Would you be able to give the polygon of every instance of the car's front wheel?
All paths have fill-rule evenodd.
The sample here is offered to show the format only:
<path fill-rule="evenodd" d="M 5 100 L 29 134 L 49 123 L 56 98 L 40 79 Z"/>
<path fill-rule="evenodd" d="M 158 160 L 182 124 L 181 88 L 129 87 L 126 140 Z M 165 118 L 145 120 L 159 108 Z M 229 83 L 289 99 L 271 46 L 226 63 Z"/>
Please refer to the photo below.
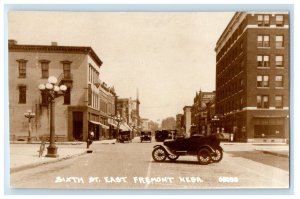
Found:
<path fill-rule="evenodd" d="M 206 148 L 203 148 L 199 150 L 197 154 L 197 159 L 198 157 L 199 164 L 204 165 L 206 165 L 210 163 L 211 159 L 211 152 L 210 150 Z"/>
<path fill-rule="evenodd" d="M 218 147 L 214 150 L 216 151 L 212 154 L 212 158 L 211 156 L 213 162 L 220 162 L 222 160 L 223 156 L 223 151 L 221 147 Z"/>
<path fill-rule="evenodd" d="M 158 162 L 162 162 L 166 160 L 167 156 L 167 153 L 162 147 L 158 147 L 154 149 L 152 153 L 152 156 L 154 160 Z"/>

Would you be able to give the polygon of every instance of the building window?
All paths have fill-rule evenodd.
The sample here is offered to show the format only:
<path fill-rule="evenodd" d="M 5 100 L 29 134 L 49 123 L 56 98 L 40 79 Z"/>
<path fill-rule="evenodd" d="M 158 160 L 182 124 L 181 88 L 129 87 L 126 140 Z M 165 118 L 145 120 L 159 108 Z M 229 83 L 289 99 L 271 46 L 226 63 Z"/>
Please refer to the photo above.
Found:
<path fill-rule="evenodd" d="M 265 76 L 259 75 L 261 76 L 257 76 L 257 87 L 269 87 L 269 76 Z"/>
<path fill-rule="evenodd" d="M 275 19 L 276 17 L 276 26 L 283 26 L 284 24 L 284 22 L 283 15 L 276 15 Z"/>
<path fill-rule="evenodd" d="M 258 14 L 257 19 L 258 26 L 269 26 L 270 24 L 270 16 L 268 15 L 259 15 Z"/>
<path fill-rule="evenodd" d="M 69 61 L 64 61 L 60 62 L 63 64 L 63 69 L 64 79 L 71 79 L 71 63 L 73 62 Z"/>
<path fill-rule="evenodd" d="M 257 108 L 269 108 L 269 96 L 265 95 L 258 95 L 257 98 Z"/>
<path fill-rule="evenodd" d="M 240 110 L 242 110 L 244 106 L 244 102 L 243 98 L 240 98 Z"/>
<path fill-rule="evenodd" d="M 17 60 L 19 64 L 19 78 L 26 78 L 26 66 L 27 60 L 21 59 L 22 60 Z"/>
<path fill-rule="evenodd" d="M 269 67 L 269 56 L 267 55 L 258 55 L 257 58 L 257 67 Z"/>
<path fill-rule="evenodd" d="M 244 80 L 242 79 L 240 79 L 240 90 L 242 90 L 244 86 Z"/>
<path fill-rule="evenodd" d="M 92 104 L 92 93 L 91 84 L 88 84 L 88 105 L 91 106 Z"/>
<path fill-rule="evenodd" d="M 25 85 L 20 85 L 19 88 L 19 103 L 24 104 L 26 103 L 26 89 L 27 89 Z"/>
<path fill-rule="evenodd" d="M 281 55 L 277 56 L 275 58 L 275 63 L 276 67 L 283 67 L 283 56 Z"/>
<path fill-rule="evenodd" d="M 279 75 L 275 76 L 275 87 L 283 87 L 283 76 L 282 75 Z"/>
<path fill-rule="evenodd" d="M 42 60 L 41 62 L 40 60 L 42 73 L 42 78 L 48 78 L 49 76 L 49 61 L 45 60 Z"/>
<path fill-rule="evenodd" d="M 279 109 L 283 108 L 283 96 L 275 96 L 275 108 Z"/>
<path fill-rule="evenodd" d="M 68 87 L 64 94 L 64 104 L 68 105 L 71 104 L 71 91 L 69 87 Z"/>
<path fill-rule="evenodd" d="M 282 35 L 276 35 L 276 47 L 278 48 L 279 47 L 283 47 L 284 45 L 284 40 Z"/>
<path fill-rule="evenodd" d="M 270 47 L 270 42 L 269 35 L 258 35 L 257 38 L 257 47 Z"/>

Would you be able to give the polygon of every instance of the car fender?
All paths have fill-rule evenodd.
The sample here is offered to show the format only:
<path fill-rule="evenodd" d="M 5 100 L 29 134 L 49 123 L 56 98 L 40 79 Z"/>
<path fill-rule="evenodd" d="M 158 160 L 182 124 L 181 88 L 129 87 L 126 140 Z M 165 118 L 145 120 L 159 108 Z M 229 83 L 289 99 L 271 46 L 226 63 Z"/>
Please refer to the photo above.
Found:
<path fill-rule="evenodd" d="M 224 152 L 224 149 L 220 146 L 215 147 L 218 148 L 223 152 Z"/>
<path fill-rule="evenodd" d="M 161 145 L 156 145 L 152 148 L 162 148 L 167 154 L 171 154 L 174 155 L 168 148 Z"/>
<path fill-rule="evenodd" d="M 198 151 L 199 150 L 203 148 L 206 148 L 210 150 L 212 152 L 216 151 L 209 145 L 201 145 L 203 146 L 199 147 Z"/>
<path fill-rule="evenodd" d="M 156 145 L 152 147 L 155 148 L 163 148 L 165 151 L 165 147 L 164 147 L 161 145 Z"/>

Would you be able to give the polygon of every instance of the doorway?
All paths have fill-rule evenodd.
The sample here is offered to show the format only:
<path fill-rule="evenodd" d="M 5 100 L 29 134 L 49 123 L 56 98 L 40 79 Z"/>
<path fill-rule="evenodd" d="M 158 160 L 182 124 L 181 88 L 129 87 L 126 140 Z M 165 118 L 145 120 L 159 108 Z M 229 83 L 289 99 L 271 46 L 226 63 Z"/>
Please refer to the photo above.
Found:
<path fill-rule="evenodd" d="M 73 112 L 73 139 L 79 141 L 83 141 L 83 112 Z"/>

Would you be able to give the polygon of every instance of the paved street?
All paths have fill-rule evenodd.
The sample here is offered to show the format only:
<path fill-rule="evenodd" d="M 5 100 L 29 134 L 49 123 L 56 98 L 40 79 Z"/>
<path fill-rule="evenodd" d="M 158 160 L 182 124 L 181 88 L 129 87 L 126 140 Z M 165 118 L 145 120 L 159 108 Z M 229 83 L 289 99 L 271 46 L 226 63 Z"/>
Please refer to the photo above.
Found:
<path fill-rule="evenodd" d="M 111 144 L 95 143 L 92 145 L 93 153 L 89 153 L 58 162 L 43 165 L 30 169 L 11 173 L 11 186 L 17 188 L 72 188 L 113 189 L 148 189 L 171 188 L 169 189 L 188 188 L 202 189 L 209 188 L 286 188 L 289 186 L 289 171 L 288 158 L 274 155 L 264 152 L 266 149 L 276 151 L 283 151 L 287 149 L 287 145 L 259 145 L 235 143 L 223 143 L 222 145 L 225 151 L 223 159 L 220 163 L 214 163 L 207 165 L 198 165 L 196 156 L 189 156 L 181 157 L 175 162 L 167 161 L 163 163 L 157 163 L 152 160 L 151 153 L 154 145 L 159 143 L 151 142 L 153 143 L 146 142 L 140 143 L 137 138 L 131 143 L 123 143 Z"/>

